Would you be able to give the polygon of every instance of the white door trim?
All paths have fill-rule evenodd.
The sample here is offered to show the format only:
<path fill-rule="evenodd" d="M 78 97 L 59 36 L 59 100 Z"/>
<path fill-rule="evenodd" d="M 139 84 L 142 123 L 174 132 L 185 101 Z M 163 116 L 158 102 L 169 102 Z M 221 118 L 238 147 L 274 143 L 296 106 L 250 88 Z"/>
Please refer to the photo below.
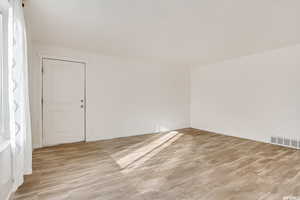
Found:
<path fill-rule="evenodd" d="M 46 60 L 52 60 L 68 62 L 75 63 L 79 63 L 84 65 L 84 142 L 88 141 L 87 140 L 86 133 L 86 109 L 87 105 L 86 96 L 86 66 L 87 66 L 86 62 L 82 61 L 78 61 L 71 59 L 65 59 L 53 57 L 45 56 L 41 56 L 41 95 L 40 99 L 41 107 L 41 132 L 40 143 L 41 147 L 45 147 L 44 142 L 44 122 L 43 117 L 44 119 L 43 106 L 43 96 L 44 80 L 43 65 L 43 61 Z"/>

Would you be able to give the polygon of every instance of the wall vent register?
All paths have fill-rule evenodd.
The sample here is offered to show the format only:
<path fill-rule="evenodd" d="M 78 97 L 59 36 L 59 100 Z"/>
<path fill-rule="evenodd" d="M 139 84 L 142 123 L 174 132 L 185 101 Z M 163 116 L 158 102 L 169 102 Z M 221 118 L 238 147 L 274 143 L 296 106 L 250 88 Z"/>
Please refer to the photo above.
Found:
<path fill-rule="evenodd" d="M 271 136 L 271 143 L 274 144 L 278 145 L 292 148 L 296 149 L 300 149 L 300 140 L 298 139 L 282 137 L 278 136 L 280 137 L 275 136 Z"/>

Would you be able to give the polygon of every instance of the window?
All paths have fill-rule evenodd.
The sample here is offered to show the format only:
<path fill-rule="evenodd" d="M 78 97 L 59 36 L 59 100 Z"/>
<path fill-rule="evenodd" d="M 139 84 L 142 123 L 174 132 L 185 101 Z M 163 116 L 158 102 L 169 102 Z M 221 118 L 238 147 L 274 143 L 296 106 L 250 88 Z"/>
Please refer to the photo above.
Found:
<path fill-rule="evenodd" d="M 8 117 L 7 112 L 8 114 L 8 109 L 7 104 L 8 106 L 7 91 L 8 93 L 7 86 L 8 74 L 7 61 L 7 57 L 6 59 L 7 53 L 7 24 L 8 26 L 7 19 L 7 9 L 3 8 L 1 4 L 0 5 L 0 144 L 9 139 L 8 128 Z"/>
<path fill-rule="evenodd" d="M 3 142 L 4 136 L 4 99 L 4 87 L 3 89 L 4 81 L 4 74 L 3 57 L 3 49 L 4 49 L 3 45 L 4 41 L 3 24 L 3 15 L 0 11 L 0 144 L 2 140 Z"/>

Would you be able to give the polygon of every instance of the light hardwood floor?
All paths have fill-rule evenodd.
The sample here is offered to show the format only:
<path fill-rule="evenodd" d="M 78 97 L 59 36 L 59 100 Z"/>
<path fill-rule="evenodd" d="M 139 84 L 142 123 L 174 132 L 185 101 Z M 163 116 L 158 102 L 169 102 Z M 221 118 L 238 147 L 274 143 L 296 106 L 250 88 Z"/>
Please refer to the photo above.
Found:
<path fill-rule="evenodd" d="M 19 188 L 15 195 L 16 200 L 121 200 L 232 200 L 252 200 L 257 199 L 282 200 L 284 196 L 300 196 L 300 151 L 272 145 L 191 129 L 184 129 L 177 132 L 158 134 L 153 134 L 86 143 L 69 144 L 35 150 L 33 154 L 33 175 L 27 176 L 24 185 Z"/>

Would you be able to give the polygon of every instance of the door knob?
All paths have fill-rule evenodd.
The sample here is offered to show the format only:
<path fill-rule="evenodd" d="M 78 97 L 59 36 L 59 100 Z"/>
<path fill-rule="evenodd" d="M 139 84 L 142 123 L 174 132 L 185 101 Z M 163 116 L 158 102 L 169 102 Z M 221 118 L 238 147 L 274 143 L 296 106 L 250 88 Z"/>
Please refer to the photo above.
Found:
<path fill-rule="evenodd" d="M 84 100 L 82 99 L 79 101 L 84 102 Z"/>
<path fill-rule="evenodd" d="M 79 106 L 82 108 L 84 108 L 84 105 Z"/>

